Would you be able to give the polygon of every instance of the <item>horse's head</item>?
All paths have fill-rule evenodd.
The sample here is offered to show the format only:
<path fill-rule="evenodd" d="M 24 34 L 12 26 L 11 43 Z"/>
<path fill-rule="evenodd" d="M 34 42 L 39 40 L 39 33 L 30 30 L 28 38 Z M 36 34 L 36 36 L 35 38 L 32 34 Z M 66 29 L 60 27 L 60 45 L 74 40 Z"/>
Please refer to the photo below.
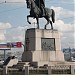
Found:
<path fill-rule="evenodd" d="M 31 0 L 26 0 L 27 6 L 27 8 L 30 8 L 31 6 Z"/>

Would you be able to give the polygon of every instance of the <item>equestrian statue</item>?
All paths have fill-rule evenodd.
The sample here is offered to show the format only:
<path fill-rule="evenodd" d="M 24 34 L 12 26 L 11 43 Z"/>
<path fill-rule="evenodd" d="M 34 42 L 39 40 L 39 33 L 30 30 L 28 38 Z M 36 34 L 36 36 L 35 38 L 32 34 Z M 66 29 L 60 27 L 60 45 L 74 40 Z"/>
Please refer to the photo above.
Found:
<path fill-rule="evenodd" d="M 46 25 L 45 25 L 44 29 L 46 29 L 46 27 L 50 22 L 51 26 L 51 29 L 53 29 L 52 21 L 54 24 L 55 20 L 55 13 L 53 9 L 46 8 L 45 5 L 45 1 L 43 0 L 26 0 L 27 6 L 28 9 L 29 7 L 30 11 L 30 15 L 27 16 L 27 21 L 30 25 L 32 23 L 29 21 L 29 17 L 31 17 L 36 18 L 37 22 L 37 27 L 39 30 L 39 18 L 40 18 L 44 17 L 47 21 Z M 51 18 L 53 20 L 50 20 L 50 16 Z"/>

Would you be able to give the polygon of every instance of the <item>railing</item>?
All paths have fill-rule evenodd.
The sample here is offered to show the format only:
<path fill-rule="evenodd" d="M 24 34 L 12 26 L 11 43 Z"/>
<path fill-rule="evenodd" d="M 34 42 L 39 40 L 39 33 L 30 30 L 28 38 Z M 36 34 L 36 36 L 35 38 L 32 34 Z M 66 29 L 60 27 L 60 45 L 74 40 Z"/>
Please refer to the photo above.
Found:
<path fill-rule="evenodd" d="M 12 70 L 14 71 L 10 70 L 9 70 L 7 75 L 25 75 L 24 72 L 25 71 L 20 71 Z"/>
<path fill-rule="evenodd" d="M 29 68 L 29 75 L 60 75 L 61 74 L 62 75 L 66 75 L 64 74 L 69 75 L 74 75 L 72 73 L 72 69 L 73 67 L 67 65 L 63 66 L 65 65 L 60 65 L 58 66 L 50 66 L 49 65 L 50 69 L 48 67 L 46 68 Z M 7 75 L 25 75 L 25 70 L 23 69 L 24 70 L 19 69 L 21 70 L 17 69 L 11 69 L 13 68 L 9 69 L 8 67 L 8 71 Z M 3 75 L 3 70 L 1 68 L 0 73 L 0 75 Z M 49 71 L 51 71 L 51 74 L 49 74 L 48 70 Z M 74 73 L 75 75 L 75 69 L 73 69 Z"/>
<path fill-rule="evenodd" d="M 34 68 L 29 70 L 29 74 L 48 74 L 48 69 L 42 68 Z"/>
<path fill-rule="evenodd" d="M 54 74 L 71 74 L 71 66 L 66 65 L 68 66 L 66 66 L 62 65 L 60 66 L 51 66 L 51 73 Z"/>

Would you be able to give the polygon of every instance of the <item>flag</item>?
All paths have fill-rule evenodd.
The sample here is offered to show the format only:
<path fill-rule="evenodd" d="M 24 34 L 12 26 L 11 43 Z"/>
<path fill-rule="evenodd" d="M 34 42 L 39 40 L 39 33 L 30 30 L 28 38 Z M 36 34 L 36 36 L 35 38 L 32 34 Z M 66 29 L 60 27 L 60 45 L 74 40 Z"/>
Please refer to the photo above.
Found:
<path fill-rule="evenodd" d="M 8 47 L 15 48 L 22 48 L 22 42 L 14 42 L 10 43 L 7 43 Z"/>
<path fill-rule="evenodd" d="M 7 44 L 0 44 L 0 48 L 7 48 Z"/>
<path fill-rule="evenodd" d="M 21 48 L 22 46 L 22 42 L 16 42 L 16 46 L 17 48 Z"/>
<path fill-rule="evenodd" d="M 0 50 L 11 50 L 11 49 L 7 47 L 7 44 L 0 44 Z"/>

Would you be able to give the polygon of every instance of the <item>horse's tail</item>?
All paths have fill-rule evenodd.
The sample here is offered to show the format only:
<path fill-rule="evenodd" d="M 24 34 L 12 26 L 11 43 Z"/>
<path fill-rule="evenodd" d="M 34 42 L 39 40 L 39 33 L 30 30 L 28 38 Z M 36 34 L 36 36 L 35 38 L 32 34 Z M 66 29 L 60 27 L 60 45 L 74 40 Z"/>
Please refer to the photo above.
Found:
<path fill-rule="evenodd" d="M 51 9 L 52 11 L 52 15 L 51 15 L 53 23 L 55 22 L 55 13 L 53 9 Z"/>

